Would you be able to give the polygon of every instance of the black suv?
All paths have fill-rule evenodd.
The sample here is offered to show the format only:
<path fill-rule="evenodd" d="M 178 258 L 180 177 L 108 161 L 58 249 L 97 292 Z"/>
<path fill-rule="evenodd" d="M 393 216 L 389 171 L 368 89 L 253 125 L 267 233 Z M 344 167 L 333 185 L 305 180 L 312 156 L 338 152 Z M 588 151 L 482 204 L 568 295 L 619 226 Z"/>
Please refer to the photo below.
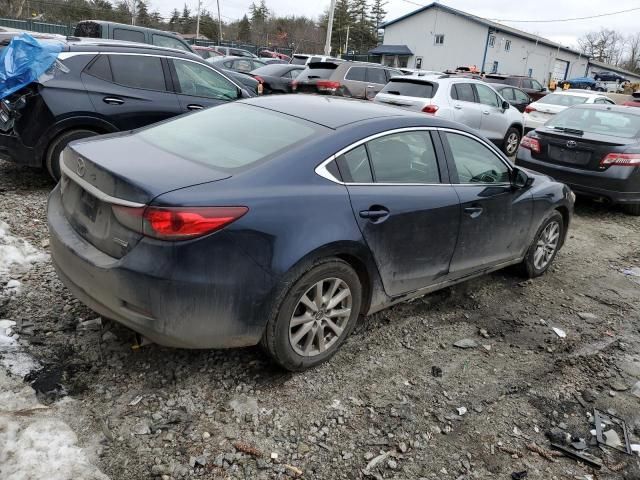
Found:
<path fill-rule="evenodd" d="M 546 87 L 545 87 L 536 80 L 526 76 L 491 74 L 487 74 L 485 77 L 485 81 L 491 83 L 498 83 L 505 84 L 519 88 L 529 95 L 533 101 L 536 101 L 549 93 Z"/>
<path fill-rule="evenodd" d="M 178 115 L 246 97 L 254 96 L 237 82 L 193 53 L 141 44 L 111 41 L 74 39 L 64 42 L 64 47 L 58 58 L 62 65 L 56 66 L 52 73 L 21 89 L 0 102 L 0 157 L 32 167 L 45 167 L 56 181 L 60 176 L 59 155 L 70 141 L 97 135 L 134 129 Z"/>

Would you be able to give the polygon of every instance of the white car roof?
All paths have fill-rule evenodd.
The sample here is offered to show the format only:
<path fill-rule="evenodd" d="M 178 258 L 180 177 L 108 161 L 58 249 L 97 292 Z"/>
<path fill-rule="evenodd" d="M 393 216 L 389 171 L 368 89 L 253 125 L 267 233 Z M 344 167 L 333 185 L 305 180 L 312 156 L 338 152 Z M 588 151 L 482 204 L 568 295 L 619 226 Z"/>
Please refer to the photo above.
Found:
<path fill-rule="evenodd" d="M 579 89 L 572 89 L 568 90 L 564 90 L 559 92 L 550 92 L 549 94 L 565 95 L 576 96 L 593 96 L 606 97 L 606 95 L 600 92 L 595 91 L 591 90 Z"/>

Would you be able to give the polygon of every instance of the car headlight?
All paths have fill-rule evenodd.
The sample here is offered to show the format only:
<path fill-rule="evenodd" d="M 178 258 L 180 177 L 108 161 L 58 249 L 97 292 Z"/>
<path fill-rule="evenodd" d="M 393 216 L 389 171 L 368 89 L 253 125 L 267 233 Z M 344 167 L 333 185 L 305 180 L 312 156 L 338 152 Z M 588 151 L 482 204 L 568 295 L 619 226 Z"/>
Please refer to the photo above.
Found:
<path fill-rule="evenodd" d="M 575 193 L 571 190 L 570 191 L 569 195 L 572 202 L 573 203 L 575 203 L 576 197 Z"/>

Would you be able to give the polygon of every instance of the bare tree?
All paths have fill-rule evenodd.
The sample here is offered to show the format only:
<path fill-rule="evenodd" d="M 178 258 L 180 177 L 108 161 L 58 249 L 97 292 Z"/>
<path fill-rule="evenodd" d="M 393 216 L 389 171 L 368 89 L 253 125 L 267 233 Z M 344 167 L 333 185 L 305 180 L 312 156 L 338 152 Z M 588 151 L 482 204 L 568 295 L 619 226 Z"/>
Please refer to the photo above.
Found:
<path fill-rule="evenodd" d="M 609 29 L 602 28 L 597 32 L 590 32 L 581 37 L 578 41 L 582 53 L 598 61 L 614 65 L 618 65 L 622 62 L 625 45 L 625 38 L 617 32 Z"/>
<path fill-rule="evenodd" d="M 626 43 L 627 51 L 625 57 L 626 59 L 623 66 L 628 70 L 635 72 L 640 72 L 640 31 L 639 33 L 633 34 L 628 37 Z"/>

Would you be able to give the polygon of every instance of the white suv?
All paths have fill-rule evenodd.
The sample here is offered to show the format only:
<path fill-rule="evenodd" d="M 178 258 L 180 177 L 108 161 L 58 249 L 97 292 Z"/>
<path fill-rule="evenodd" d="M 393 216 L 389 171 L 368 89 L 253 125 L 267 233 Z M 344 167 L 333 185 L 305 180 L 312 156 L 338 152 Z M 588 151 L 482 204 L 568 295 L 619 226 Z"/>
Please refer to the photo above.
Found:
<path fill-rule="evenodd" d="M 481 134 L 502 148 L 505 153 L 510 156 L 516 154 L 523 131 L 523 115 L 515 108 L 511 107 L 509 103 L 491 87 L 482 81 L 464 77 L 445 75 L 411 75 L 392 78 L 375 98 L 374 102 L 392 105 L 414 111 L 418 111 L 459 122 L 477 130 Z"/>
<path fill-rule="evenodd" d="M 530 104 L 525 108 L 524 115 L 524 122 L 525 130 L 528 131 L 542 126 L 549 120 L 562 111 L 575 105 L 584 104 L 605 104 L 612 105 L 616 103 L 607 97 L 604 93 L 595 92 L 590 90 L 571 89 L 566 91 L 559 91 L 549 94 Z"/>

